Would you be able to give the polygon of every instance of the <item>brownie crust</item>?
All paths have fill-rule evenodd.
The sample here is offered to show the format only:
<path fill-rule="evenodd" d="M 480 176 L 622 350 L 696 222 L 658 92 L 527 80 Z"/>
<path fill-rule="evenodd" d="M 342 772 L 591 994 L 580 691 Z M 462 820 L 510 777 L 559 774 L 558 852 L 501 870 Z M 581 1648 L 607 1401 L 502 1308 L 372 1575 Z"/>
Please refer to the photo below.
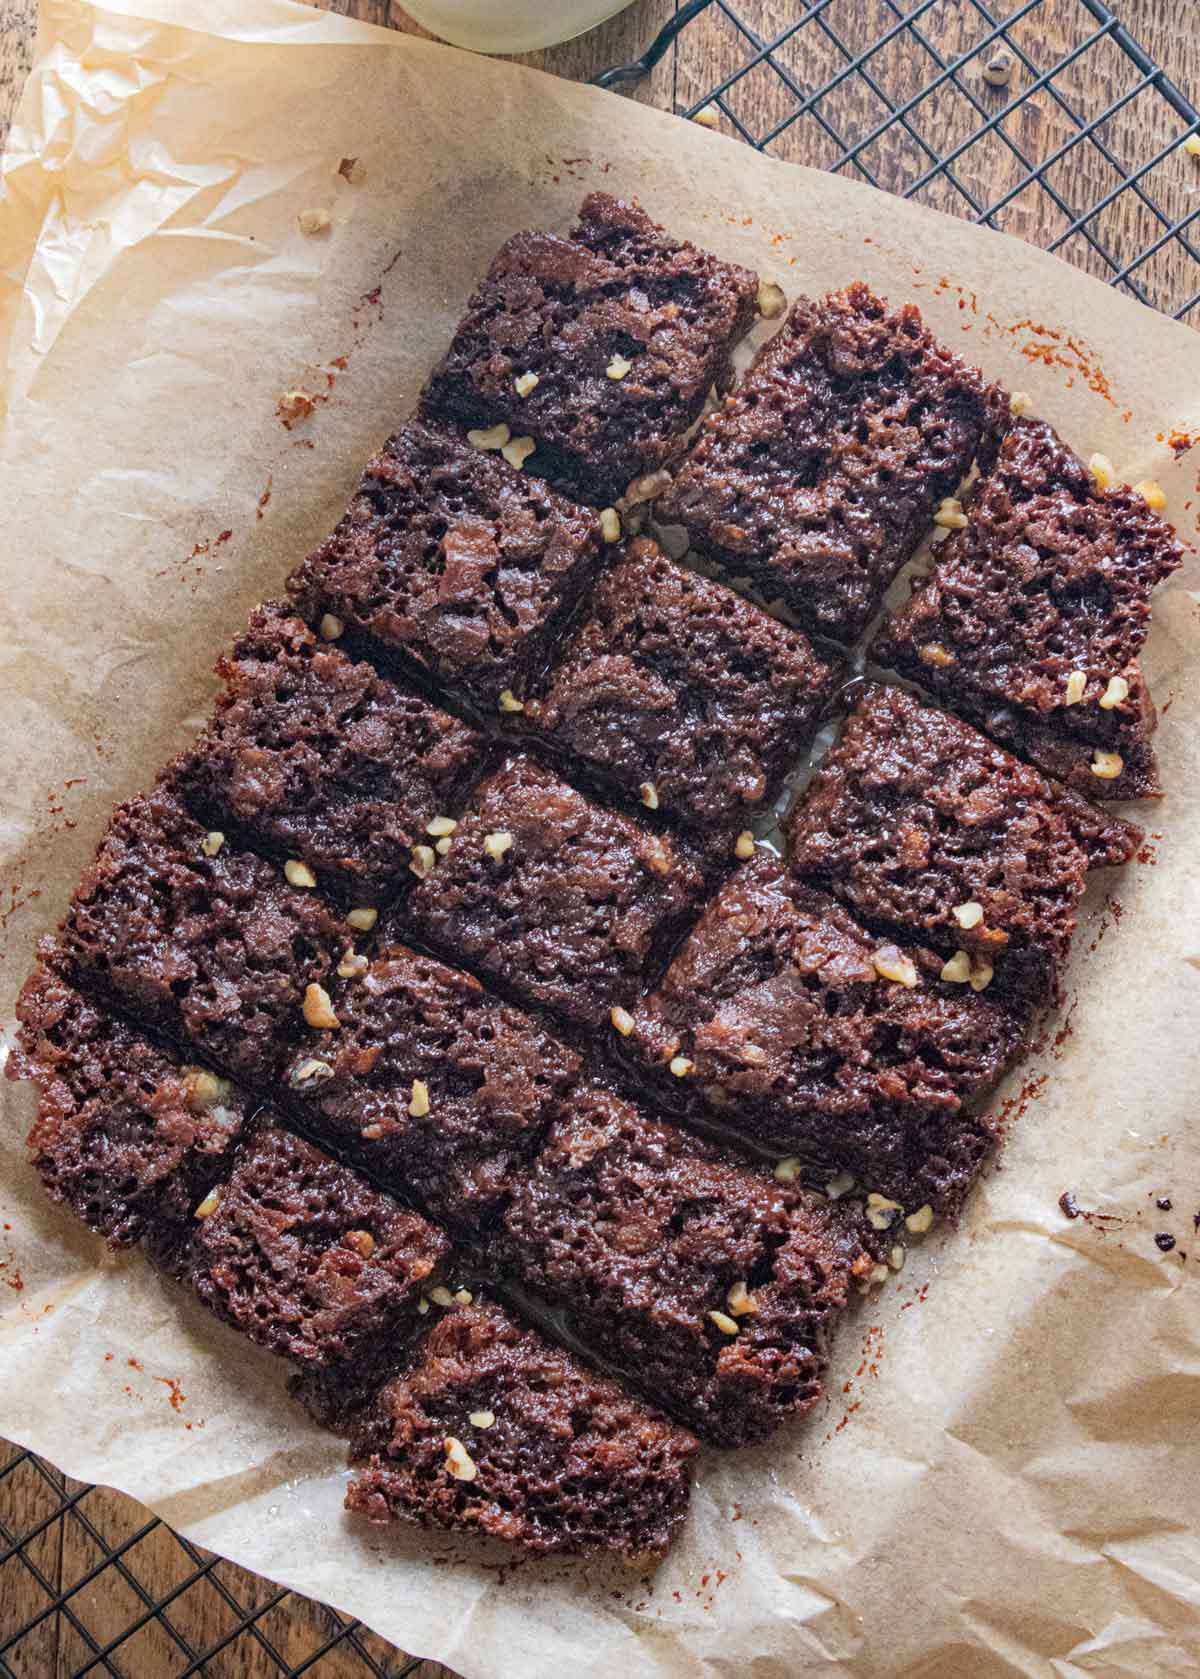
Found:
<path fill-rule="evenodd" d="M 565 238 L 539 231 L 520 233 L 504 244 L 469 304 L 445 358 L 432 373 L 421 401 L 422 412 L 463 429 L 506 424 L 513 435 L 535 440 L 531 468 L 584 500 L 603 506 L 617 500 L 631 481 L 661 466 L 677 452 L 711 388 L 726 381 L 732 349 L 755 318 L 758 277 L 689 244 L 673 241 L 635 204 L 594 192 L 582 204 L 578 223 Z"/>
<path fill-rule="evenodd" d="M 915 580 L 910 600 L 882 628 L 871 649 L 874 660 L 931 690 L 1015 752 L 1092 798 L 1155 797 L 1162 791 L 1150 737 L 1157 719 L 1138 659 L 1148 630 L 1153 589 L 1178 569 L 1183 554 L 1171 527 L 1128 485 L 1099 489 L 1092 474 L 1045 422 L 1018 418 L 1005 439 L 994 470 L 975 485 L 966 505 L 967 524 L 941 545 L 932 575 Z"/>
<path fill-rule="evenodd" d="M 929 529 L 939 501 L 953 494 L 977 455 L 987 465 L 1008 411 L 1001 392 L 934 339 L 911 303 L 894 310 L 859 283 L 818 301 L 798 299 L 780 332 L 759 351 L 744 382 L 705 423 L 672 488 L 655 505 L 658 520 L 685 526 L 694 544 L 733 574 L 746 574 L 768 601 L 779 597 L 809 631 L 849 644 L 858 639 L 879 608 L 888 586 Z"/>
<path fill-rule="evenodd" d="M 354 905 L 380 905 L 411 880 L 412 847 L 425 842 L 427 822 L 455 807 L 480 758 L 483 742 L 478 733 L 419 695 L 377 675 L 369 664 L 349 659 L 281 607 L 268 603 L 253 612 L 246 632 L 217 667 L 225 685 L 204 734 L 168 771 L 191 806 L 215 827 L 227 822 L 256 846 L 280 858 L 301 860 L 317 873 L 321 885 Z"/>
<path fill-rule="evenodd" d="M 9 1079 L 39 1081 L 38 1113 L 27 1141 L 47 1193 L 116 1249 L 135 1245 L 153 1232 L 159 1239 L 189 1223 L 194 1205 L 228 1171 L 232 1148 L 244 1129 L 250 1105 L 236 1086 L 153 1041 L 44 967 L 36 968 L 17 1000 L 18 1045 L 5 1070 Z"/>
<path fill-rule="evenodd" d="M 412 421 L 388 441 L 368 466 L 350 507 L 329 539 L 311 554 L 287 586 L 306 621 L 315 624 L 330 612 L 385 663 L 391 658 L 454 694 L 463 694 L 484 716 L 495 716 L 506 691 L 519 698 L 540 672 L 573 609 L 591 585 L 604 553 L 598 516 L 552 490 L 531 471 L 518 471 L 496 453 L 476 448 L 450 430 Z"/>
<path fill-rule="evenodd" d="M 527 706 L 524 720 L 564 762 L 578 761 L 633 802 L 650 798 L 663 814 L 703 831 L 743 826 L 770 808 L 786 771 L 809 745 L 845 670 L 840 661 L 820 657 L 805 638 L 731 590 L 673 562 L 649 539 L 638 539 L 596 588 L 590 614 L 553 672 L 544 697 Z"/>
<path fill-rule="evenodd" d="M 361 1467 L 347 1494 L 346 1507 L 380 1523 L 395 1520 L 494 1537 L 537 1554 L 579 1555 L 610 1550 L 633 1557 L 663 1555 L 686 1516 L 696 1440 L 493 1304 L 478 1304 L 449 1312 L 433 1327 L 404 1372 L 382 1389 L 353 1437 L 350 1463 Z"/>
<path fill-rule="evenodd" d="M 850 1281 L 872 1268 L 842 1209 L 820 1197 L 782 1184 L 672 1125 L 650 1118 L 602 1085 L 580 1085 L 528 1172 L 522 1175 L 505 1214 L 501 1250 L 527 1287 L 567 1314 L 572 1330 L 648 1395 L 707 1439 L 728 1446 L 764 1438 L 782 1422 L 809 1409 L 819 1399 L 832 1334 L 846 1306 Z"/>
<path fill-rule="evenodd" d="M 969 726 L 895 687 L 874 687 L 862 696 L 836 745 L 786 822 L 790 861 L 796 874 L 839 899 L 863 924 L 885 934 L 929 944 L 949 957 L 963 950 L 973 961 L 956 966 L 960 984 L 987 982 L 1041 1004 L 1055 991 L 1071 942 L 1089 869 L 1128 863 L 1143 839 L 1140 829 L 1099 810 L 1062 785 L 1050 782 Z"/>
<path fill-rule="evenodd" d="M 635 1012 L 632 1034 L 614 1040 L 639 1063 L 657 1099 L 686 1113 L 697 1101 L 730 1128 L 826 1169 L 829 1177 L 847 1171 L 866 1189 L 890 1196 L 910 1211 L 929 1203 L 934 1211 L 954 1218 L 995 1141 L 990 1123 L 966 1105 L 990 1091 L 1021 1050 L 1025 1010 L 940 980 L 943 958 L 924 947 L 901 949 L 868 934 L 836 901 L 795 881 L 781 861 L 765 850 L 731 876 L 680 949 L 660 984 Z M 877 963 L 909 981 L 885 977 Z"/>
<path fill-rule="evenodd" d="M 703 872 L 686 846 L 584 796 L 528 757 L 512 757 L 480 786 L 453 836 L 452 847 L 403 904 L 402 917 L 421 939 L 457 958 L 526 1003 L 544 1007 L 573 1024 L 606 1027 L 612 1007 L 628 1005 L 660 969 L 700 901 L 704 886 Z"/>

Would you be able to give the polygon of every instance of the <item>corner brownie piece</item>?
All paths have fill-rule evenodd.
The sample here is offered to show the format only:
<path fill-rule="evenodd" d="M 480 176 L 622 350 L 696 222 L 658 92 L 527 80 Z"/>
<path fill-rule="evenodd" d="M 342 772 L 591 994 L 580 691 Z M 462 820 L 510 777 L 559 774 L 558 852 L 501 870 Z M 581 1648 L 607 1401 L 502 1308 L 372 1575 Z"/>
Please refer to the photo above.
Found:
<path fill-rule="evenodd" d="M 805 638 L 731 590 L 673 562 L 648 539 L 639 539 L 596 588 L 590 615 L 553 672 L 545 696 L 527 706 L 524 721 L 557 751 L 582 763 L 634 799 L 653 799 L 655 807 L 683 822 L 707 829 L 751 820 L 769 807 L 786 771 L 812 739 L 844 671 L 842 664 L 818 656 Z"/>
<path fill-rule="evenodd" d="M 993 970 L 997 985 L 1041 1003 L 1054 989 L 1068 951 L 1089 869 L 1126 863 L 1134 856 L 1143 835 L 1135 826 L 1104 814 L 1070 790 L 1041 776 L 964 723 L 896 688 L 868 689 L 846 724 L 845 731 L 785 824 L 793 870 L 816 887 L 831 893 L 874 930 L 926 942 L 949 955 L 967 953 L 948 965 L 957 983 L 983 985 Z"/>
<path fill-rule="evenodd" d="M 477 979 L 395 942 L 386 928 L 359 972 L 332 989 L 330 1000 L 337 1027 L 313 1032 L 288 1069 L 285 1089 L 307 1131 L 351 1154 L 383 1184 L 412 1199 L 455 1228 L 474 1233 L 492 1217 L 518 1165 L 532 1152 L 578 1071 L 580 1058 L 529 1016 L 487 994 Z"/>
<path fill-rule="evenodd" d="M 115 1248 L 132 1246 L 153 1230 L 161 1233 L 187 1224 L 196 1203 L 228 1169 L 231 1149 L 247 1121 L 247 1101 L 229 1082 L 200 1067 L 187 1064 L 41 966 L 28 978 L 17 1000 L 18 1044 L 6 1068 L 9 1079 L 40 1082 L 38 1114 L 27 1139 L 46 1191 Z"/>
<path fill-rule="evenodd" d="M 508 988 L 515 995 L 584 1026 L 606 1025 L 613 1006 L 629 1003 L 666 960 L 677 937 L 698 904 L 704 886 L 701 869 L 681 843 L 587 799 L 547 769 L 524 757 L 513 757 L 480 786 L 453 836 L 452 848 L 406 900 L 402 915 L 420 937 Z"/>
<path fill-rule="evenodd" d="M 630 1556 L 663 1555 L 686 1517 L 696 1440 L 494 1304 L 482 1304 L 449 1312 L 435 1324 L 403 1372 L 381 1390 L 352 1438 L 350 1463 L 361 1467 L 346 1496 L 346 1507 L 379 1522 L 394 1520 L 490 1536 L 535 1553 L 583 1554 L 613 1550 Z"/>
<path fill-rule="evenodd" d="M 785 1185 L 672 1126 L 648 1117 L 600 1085 L 576 1090 L 568 1114 L 556 1123 L 505 1212 L 502 1254 L 518 1267 L 522 1283 L 565 1312 L 571 1331 L 704 1437 L 727 1446 L 763 1438 L 788 1417 L 809 1409 L 819 1398 L 833 1332 L 846 1304 L 851 1276 L 871 1271 L 872 1260 L 856 1239 L 843 1208 L 809 1192 Z"/>
<path fill-rule="evenodd" d="M 368 467 L 349 509 L 333 533 L 289 581 L 288 590 L 311 623 L 330 613 L 363 638 L 374 653 L 390 654 L 453 692 L 465 693 L 483 713 L 496 714 L 504 691 L 520 696 L 544 662 L 567 616 L 590 586 L 603 554 L 598 516 L 552 491 L 541 479 L 435 425 L 411 423 L 390 439 Z"/>
<path fill-rule="evenodd" d="M 853 1177 L 912 1211 L 926 1204 L 953 1218 L 994 1141 L 992 1127 L 964 1105 L 991 1090 L 1021 1049 L 1024 1010 L 939 979 L 943 958 L 926 949 L 901 950 L 870 935 L 835 901 L 795 881 L 780 860 L 762 851 L 727 881 L 675 958 L 660 985 L 637 1010 L 632 1035 L 615 1040 L 639 1057 L 661 1099 L 678 1103 L 700 1099 L 725 1123 L 747 1135 Z"/>
<path fill-rule="evenodd" d="M 987 462 L 1008 412 L 1000 391 L 933 338 L 911 303 L 893 311 L 859 282 L 818 302 L 798 299 L 781 331 L 760 350 L 739 390 L 706 422 L 672 489 L 654 506 L 657 520 L 684 525 L 695 545 L 734 573 L 746 573 L 768 599 L 779 597 L 809 630 L 849 643 L 857 640 L 878 609 L 889 584 L 929 528 L 939 500 L 952 494 L 978 454 Z"/>
<path fill-rule="evenodd" d="M 424 698 L 377 675 L 369 664 L 354 661 L 316 637 L 300 620 L 272 602 L 255 609 L 247 630 L 217 667 L 225 683 L 205 732 L 168 770 L 190 804 L 217 827 L 225 820 L 264 850 L 305 863 L 352 904 L 383 903 L 411 879 L 412 847 L 426 840 L 426 823 L 453 807 L 477 763 L 484 743 L 477 733 Z"/>
<path fill-rule="evenodd" d="M 419 1305 L 428 1288 L 437 1282 L 450 1247 L 443 1233 L 308 1143 L 273 1125 L 257 1124 L 238 1149 L 232 1175 L 198 1206 L 189 1241 L 169 1264 L 211 1310 L 261 1346 L 296 1363 L 310 1404 L 324 1417 L 338 1417 L 377 1384 L 421 1323 Z"/>
<path fill-rule="evenodd" d="M 1150 737 L 1155 712 L 1137 658 L 1148 631 L 1151 592 L 1181 564 L 1182 552 L 1171 527 L 1128 485 L 1099 490 L 1092 475 L 1047 423 L 1021 418 L 1012 425 L 993 471 L 975 486 L 966 504 L 967 523 L 940 546 L 932 575 L 915 580 L 909 603 L 884 625 L 872 648 L 872 658 L 930 689 L 1038 767 L 1095 798 L 1155 797 L 1161 790 Z"/>
<path fill-rule="evenodd" d="M 467 307 L 447 355 L 432 374 L 422 399 L 422 411 L 466 429 L 505 423 L 513 434 L 535 440 L 532 469 L 599 505 L 617 500 L 631 480 L 661 466 L 676 452 L 713 386 L 726 380 L 733 347 L 755 318 L 757 276 L 663 233 L 638 205 L 593 192 L 583 202 L 578 223 L 565 238 L 539 231 L 519 233 L 503 246 Z"/>
<path fill-rule="evenodd" d="M 148 1024 L 194 1045 L 200 1054 L 253 1084 L 267 1084 L 304 1026 L 302 1011 L 307 986 L 323 982 L 350 937 L 313 893 L 288 885 L 280 868 L 224 841 L 217 848 L 166 785 L 117 807 L 94 861 L 85 869 L 61 929 L 61 943 L 44 947 L 48 963 L 64 967 Z"/>

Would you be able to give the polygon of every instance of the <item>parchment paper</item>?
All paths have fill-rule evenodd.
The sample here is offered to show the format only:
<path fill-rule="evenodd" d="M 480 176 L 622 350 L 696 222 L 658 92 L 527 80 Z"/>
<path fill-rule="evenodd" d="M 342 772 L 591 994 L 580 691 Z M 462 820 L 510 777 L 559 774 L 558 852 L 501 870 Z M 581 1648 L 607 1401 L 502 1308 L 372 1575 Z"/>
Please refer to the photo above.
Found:
<path fill-rule="evenodd" d="M 8 1020 L 37 935 L 53 925 L 110 809 L 185 740 L 210 697 L 215 653 L 341 511 L 367 454 L 404 415 L 476 276 L 502 237 L 525 225 L 564 225 L 588 187 L 634 192 L 670 227 L 778 279 L 790 295 L 863 277 L 895 301 L 912 296 L 953 345 L 1017 388 L 1085 454 L 1102 449 L 1129 478 L 1158 477 L 1189 540 L 1200 451 L 1174 458 L 1170 433 L 1200 433 L 1200 339 L 1029 248 L 828 176 L 764 160 L 733 142 L 612 96 L 271 0 L 118 0 L 105 8 L 48 0 L 35 70 L 11 137 L 0 216 L 5 757 L 0 870 L 4 913 L 0 1018 Z M 1158 738 L 1169 798 L 1149 812 L 1154 860 L 1109 882 L 1121 906 L 1094 895 L 1071 975 L 1070 1002 L 1012 1099 L 1011 1140 L 959 1232 L 933 1238 L 846 1329 L 826 1408 L 752 1452 L 705 1456 L 687 1537 L 652 1580 L 615 1567 L 495 1566 L 500 1556 L 427 1536 L 365 1530 L 342 1515 L 343 1449 L 284 1399 L 282 1373 L 133 1258 L 115 1260 L 44 1200 L 22 1149 L 33 1093 L 5 1087 L 0 1142 L 0 1429 L 79 1476 L 122 1487 L 202 1544 L 357 1615 L 405 1647 L 479 1678 L 843 1674 L 862 1679 L 1189 1675 L 1200 1665 L 1196 1423 L 1200 1362 L 1196 1021 L 1200 1018 L 1197 564 L 1160 597 L 1147 664 L 1165 713 Z M 312 418 L 285 430 L 275 404 L 297 386 L 322 397 Z M 328 207 L 330 231 L 304 238 L 296 214 Z M 361 157 L 369 178 L 357 187 L 334 175 L 342 157 Z M 1066 1189 L 1095 1217 L 1066 1221 L 1057 1204 Z"/>

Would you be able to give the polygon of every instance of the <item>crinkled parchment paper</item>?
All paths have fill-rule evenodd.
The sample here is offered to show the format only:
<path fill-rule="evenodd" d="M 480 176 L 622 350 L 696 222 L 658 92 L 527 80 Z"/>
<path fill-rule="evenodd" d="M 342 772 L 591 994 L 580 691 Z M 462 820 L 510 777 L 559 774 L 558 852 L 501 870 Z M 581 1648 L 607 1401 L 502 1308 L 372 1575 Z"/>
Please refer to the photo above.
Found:
<path fill-rule="evenodd" d="M 1171 435 L 1200 433 L 1200 339 L 1029 248 L 828 176 L 765 160 L 737 144 L 616 97 L 269 0 L 121 0 L 107 7 L 48 0 L 36 69 L 11 136 L 0 219 L 5 787 L 0 809 L 1 1019 L 108 815 L 188 734 L 210 697 L 215 653 L 341 511 L 367 454 L 405 414 L 476 276 L 502 237 L 527 224 L 563 226 L 586 188 L 634 192 L 670 227 L 780 280 L 790 295 L 863 277 L 896 301 L 911 296 L 951 344 L 1033 399 L 1081 451 L 1104 450 L 1126 476 L 1160 478 L 1189 541 L 1200 449 L 1175 457 Z M 285 1401 L 281 1371 L 152 1275 L 139 1258 L 115 1260 L 43 1199 L 22 1147 L 32 1092 L 5 1087 L 0 1147 L 0 1429 L 80 1476 L 124 1488 L 202 1544 L 357 1615 L 407 1648 L 482 1677 L 849 1674 L 855 1679 L 997 1679 L 1006 1675 L 1179 1676 L 1200 1666 L 1196 1416 L 1200 1408 L 1200 1181 L 1195 1114 L 1200 978 L 1197 623 L 1195 559 L 1161 598 L 1147 662 L 1165 713 L 1159 736 L 1168 798 L 1148 813 L 1153 859 L 1095 891 L 1070 978 L 1070 1000 L 1013 1098 L 1011 1140 L 958 1233 L 933 1237 L 847 1327 L 827 1406 L 757 1450 L 705 1457 L 687 1537 L 653 1579 L 619 1568 L 519 1565 L 447 1540 L 361 1528 L 342 1516 L 343 1448 Z M 285 430 L 275 405 L 293 387 L 321 396 L 312 418 Z M 297 213 L 327 207 L 329 232 L 304 238 Z M 1057 1200 L 1069 1189 L 1092 1216 L 1066 1221 Z M 363 185 L 334 174 L 343 156 L 364 160 Z"/>

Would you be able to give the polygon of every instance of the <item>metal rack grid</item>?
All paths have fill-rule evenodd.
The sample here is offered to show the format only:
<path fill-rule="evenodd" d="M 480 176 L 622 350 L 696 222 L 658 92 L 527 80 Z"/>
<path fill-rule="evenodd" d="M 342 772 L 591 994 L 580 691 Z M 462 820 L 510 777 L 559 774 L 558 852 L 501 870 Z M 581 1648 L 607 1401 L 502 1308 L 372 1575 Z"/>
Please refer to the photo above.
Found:
<path fill-rule="evenodd" d="M 730 0 L 688 0 L 641 59 L 595 78 L 604 87 L 633 81 L 659 63 L 683 28 L 705 31 L 705 60 L 720 72 L 713 86 L 675 88 L 680 114 L 707 117 L 764 153 L 829 169 L 1042 245 L 1159 309 L 1200 325 L 1200 162 L 1181 148 L 1188 135 L 1200 132 L 1200 113 L 1101 0 L 808 0 L 800 6 L 763 1 L 754 12 L 786 19 L 772 33 L 752 26 Z M 997 56 L 1007 60 L 1007 78 L 998 86 L 984 73 Z"/>
<path fill-rule="evenodd" d="M 720 73 L 709 87 L 676 87 L 676 108 L 687 117 L 709 109 L 726 130 L 766 153 L 832 169 L 1042 244 L 1153 306 L 1200 324 L 1200 162 L 1179 150 L 1186 135 L 1200 133 L 1200 113 L 1098 0 L 811 0 L 769 35 L 751 26 L 728 0 L 686 0 L 641 59 L 595 78 L 611 88 L 637 81 L 663 59 L 685 28 L 707 29 L 706 58 Z M 228 1679 L 249 1673 L 292 1679 L 402 1679 L 424 1665 L 387 1645 L 358 1622 L 261 1581 L 190 1543 L 132 1504 L 104 1495 L 103 1515 L 88 1509 L 96 1489 L 74 1482 L 31 1454 L 12 1448 L 0 1471 L 0 1602 L 8 1570 L 19 1570 L 37 1584 L 46 1601 L 22 1626 L 0 1626 L 0 1679 L 42 1679 L 43 1675 Z M 1009 82 L 994 86 L 982 72 L 998 52 L 1012 54 Z M 198 1639 L 194 1623 L 202 1603 L 206 1630 L 216 1607 L 225 1627 Z M 763 0 L 763 14 L 796 9 Z"/>

